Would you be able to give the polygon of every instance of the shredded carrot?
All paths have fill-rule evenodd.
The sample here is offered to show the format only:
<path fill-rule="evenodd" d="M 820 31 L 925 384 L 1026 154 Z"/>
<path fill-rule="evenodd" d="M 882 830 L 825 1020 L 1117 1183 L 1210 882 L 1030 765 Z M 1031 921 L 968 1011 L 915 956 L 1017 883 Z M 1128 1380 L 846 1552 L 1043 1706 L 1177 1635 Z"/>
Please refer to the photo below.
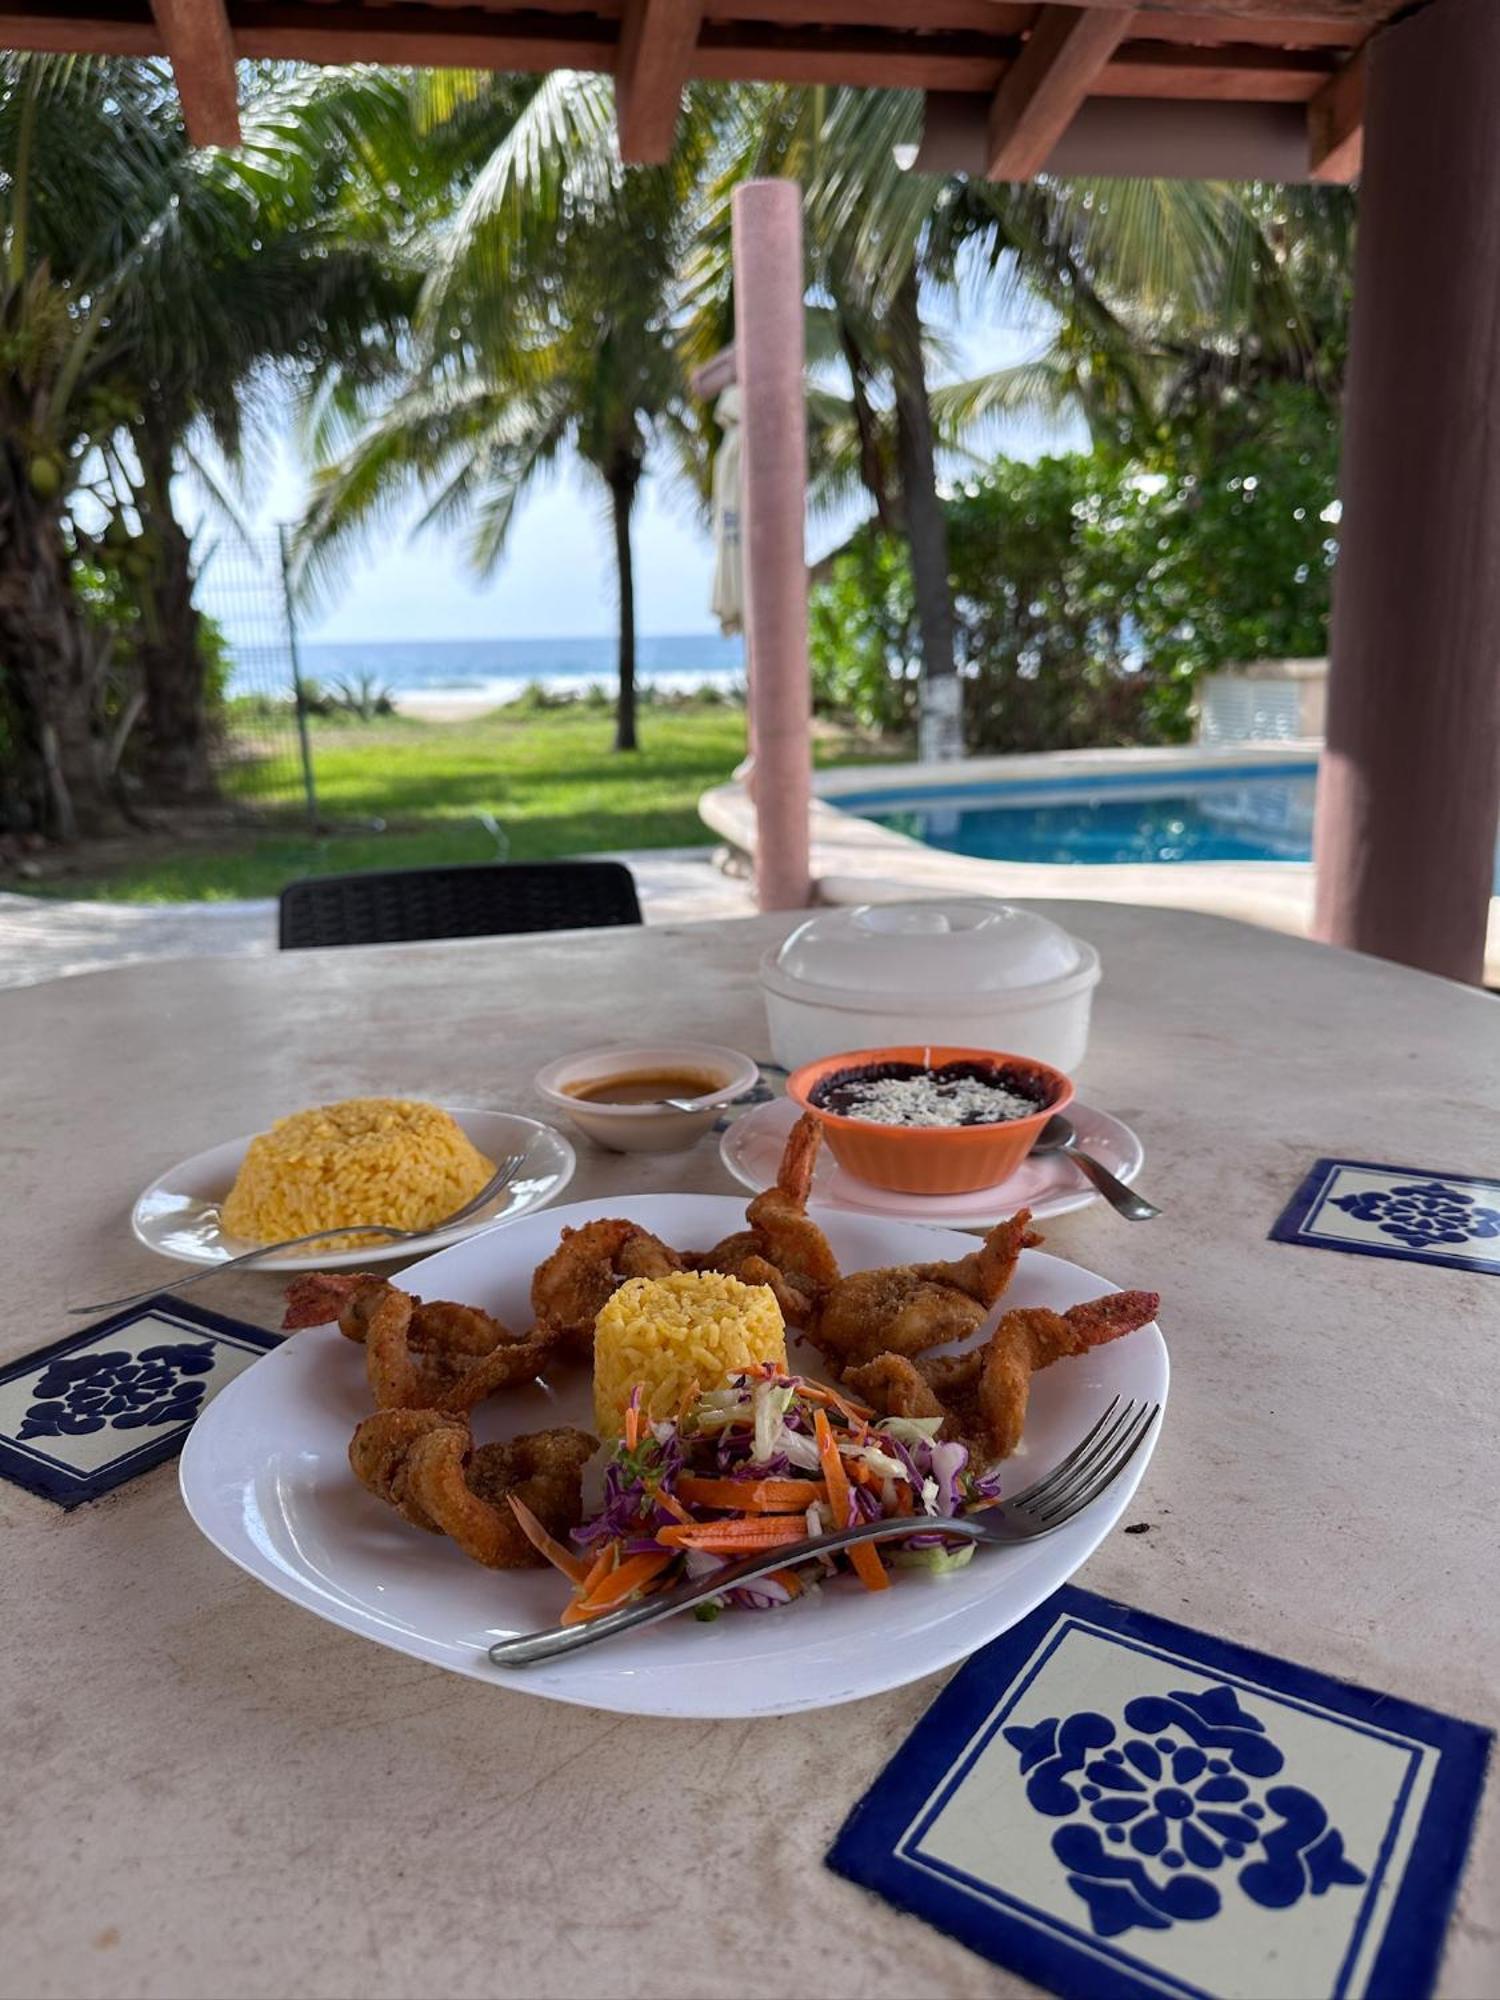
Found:
<path fill-rule="evenodd" d="M 848 1398 L 828 1385 L 804 1381 L 798 1385 L 800 1393 L 808 1402 L 839 1410 L 851 1424 L 862 1429 L 875 1414 L 869 1407 Z"/>
<path fill-rule="evenodd" d="M 657 1538 L 667 1548 L 694 1548 L 713 1553 L 751 1553 L 764 1548 L 774 1548 L 806 1539 L 806 1523 L 799 1517 L 773 1516 L 748 1516 L 738 1519 L 669 1527 L 658 1531 Z"/>
<path fill-rule="evenodd" d="M 514 1495 L 509 1496 L 511 1507 L 522 1530 L 534 1547 L 551 1563 L 575 1584 L 581 1586 L 589 1573 L 589 1565 L 574 1555 L 555 1539 L 529 1508 Z"/>
<path fill-rule="evenodd" d="M 612 1542 L 605 1545 L 592 1564 L 582 1582 L 580 1588 L 581 1594 L 586 1595 L 608 1574 L 613 1565 L 617 1545 Z"/>
<path fill-rule="evenodd" d="M 694 1518 L 673 1494 L 663 1489 L 657 1491 L 654 1497 L 657 1504 L 670 1514 L 681 1523 L 693 1524 Z"/>
<path fill-rule="evenodd" d="M 815 1417 L 815 1435 L 836 1529 L 851 1523 L 852 1497 L 848 1479 L 825 1409 L 818 1408 Z M 869 1543 L 856 1543 L 848 1552 L 853 1568 L 868 1589 L 879 1590 L 889 1587 L 889 1578 L 876 1550 Z"/>
<path fill-rule="evenodd" d="M 592 1616 L 617 1605 L 648 1583 L 675 1560 L 674 1554 L 668 1551 L 642 1553 L 626 1559 L 586 1597 L 579 1602 L 579 1608 L 585 1616 Z"/>
<path fill-rule="evenodd" d="M 896 1511 L 899 1515 L 910 1516 L 915 1512 L 911 1487 L 904 1481 L 897 1485 L 896 1502 Z"/>
<path fill-rule="evenodd" d="M 823 1483 L 808 1480 L 767 1478 L 760 1480 L 683 1476 L 678 1478 L 675 1489 L 679 1498 L 693 1505 L 745 1513 L 802 1513 L 810 1502 L 827 1498 L 827 1489 Z"/>
<path fill-rule="evenodd" d="M 624 1411 L 624 1440 L 627 1450 L 633 1451 L 637 1443 L 639 1432 L 639 1408 L 633 1401 Z"/>
<path fill-rule="evenodd" d="M 699 1399 L 700 1393 L 699 1383 L 695 1380 L 688 1384 L 679 1403 L 675 1419 L 680 1428 L 687 1416 Z"/>

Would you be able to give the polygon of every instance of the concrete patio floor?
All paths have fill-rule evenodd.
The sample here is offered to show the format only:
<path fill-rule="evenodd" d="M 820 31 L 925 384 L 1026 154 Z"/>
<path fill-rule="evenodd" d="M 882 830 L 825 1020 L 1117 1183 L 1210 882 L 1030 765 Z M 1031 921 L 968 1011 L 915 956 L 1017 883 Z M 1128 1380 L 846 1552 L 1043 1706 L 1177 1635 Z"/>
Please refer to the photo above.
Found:
<path fill-rule="evenodd" d="M 142 960 L 210 956 L 258 956 L 276 950 L 276 904 L 273 899 L 213 903 L 139 904 L 59 900 L 0 892 L 0 987 L 18 987 Z M 706 848 L 628 852 L 618 855 L 633 871 L 648 925 L 755 914 L 750 885 L 722 874 Z"/>

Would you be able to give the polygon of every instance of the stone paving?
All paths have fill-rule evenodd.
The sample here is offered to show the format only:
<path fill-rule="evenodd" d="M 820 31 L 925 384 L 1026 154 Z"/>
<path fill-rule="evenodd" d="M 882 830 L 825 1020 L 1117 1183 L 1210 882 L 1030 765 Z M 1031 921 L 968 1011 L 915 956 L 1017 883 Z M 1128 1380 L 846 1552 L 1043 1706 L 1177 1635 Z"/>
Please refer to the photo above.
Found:
<path fill-rule="evenodd" d="M 121 964 L 159 958 L 259 955 L 275 951 L 276 905 L 273 899 L 195 904 L 135 904 L 55 900 L 0 892 L 0 988 L 28 985 Z M 646 921 L 651 924 L 754 915 L 754 900 L 747 884 L 722 874 L 708 849 L 669 849 L 621 854 L 635 875 Z"/>

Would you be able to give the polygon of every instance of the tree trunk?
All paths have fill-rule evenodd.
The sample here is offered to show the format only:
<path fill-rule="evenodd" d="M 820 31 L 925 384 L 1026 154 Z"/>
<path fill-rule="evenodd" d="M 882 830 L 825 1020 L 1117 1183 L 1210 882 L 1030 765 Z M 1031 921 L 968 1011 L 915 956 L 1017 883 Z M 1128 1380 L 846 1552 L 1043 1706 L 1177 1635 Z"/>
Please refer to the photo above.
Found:
<path fill-rule="evenodd" d="M 904 528 L 909 550 L 922 654 L 922 692 L 919 755 L 925 760 L 953 759 L 963 755 L 961 684 L 957 677 L 946 518 L 937 486 L 933 432 L 922 350 L 918 279 L 913 267 L 902 280 L 888 318 Z"/>
<path fill-rule="evenodd" d="M 618 641 L 618 689 L 614 749 L 618 751 L 635 751 L 638 747 L 636 723 L 636 643 L 631 518 L 639 477 L 639 468 L 633 466 L 608 475 L 617 567 L 619 614 Z"/>
<path fill-rule="evenodd" d="M 32 791 L 41 828 L 64 842 L 119 831 L 123 824 L 109 781 L 107 749 L 99 702 L 103 639 L 89 629 L 74 600 L 55 506 L 35 501 L 22 466 L 11 464 L 9 502 L 0 513 L 0 661 L 14 688 L 33 767 Z"/>
<path fill-rule="evenodd" d="M 194 604 L 190 541 L 172 507 L 173 442 L 165 428 L 144 421 L 133 435 L 143 479 L 136 500 L 151 566 L 142 594 L 143 628 L 141 663 L 146 699 L 145 780 L 151 802 L 188 803 L 215 798 L 218 789 L 210 761 L 210 734 L 199 616 Z"/>
<path fill-rule="evenodd" d="M 877 418 L 869 398 L 869 367 L 847 322 L 841 314 L 839 322 L 840 339 L 851 381 L 851 402 L 859 448 L 860 477 L 875 506 L 877 520 L 884 533 L 897 534 L 902 528 L 899 501 L 893 501 L 887 469 L 887 455 L 882 449 Z"/>

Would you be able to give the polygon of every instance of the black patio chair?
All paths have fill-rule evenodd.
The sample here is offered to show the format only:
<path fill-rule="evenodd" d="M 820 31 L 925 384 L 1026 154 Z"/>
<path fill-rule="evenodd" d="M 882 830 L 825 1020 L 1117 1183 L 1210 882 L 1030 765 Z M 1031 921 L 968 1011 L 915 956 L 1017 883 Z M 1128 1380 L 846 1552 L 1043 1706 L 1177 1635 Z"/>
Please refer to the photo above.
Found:
<path fill-rule="evenodd" d="M 287 885 L 279 900 L 279 942 L 282 949 L 357 945 L 639 924 L 643 921 L 633 876 L 622 862 L 600 860 L 439 866 L 307 878 Z"/>

